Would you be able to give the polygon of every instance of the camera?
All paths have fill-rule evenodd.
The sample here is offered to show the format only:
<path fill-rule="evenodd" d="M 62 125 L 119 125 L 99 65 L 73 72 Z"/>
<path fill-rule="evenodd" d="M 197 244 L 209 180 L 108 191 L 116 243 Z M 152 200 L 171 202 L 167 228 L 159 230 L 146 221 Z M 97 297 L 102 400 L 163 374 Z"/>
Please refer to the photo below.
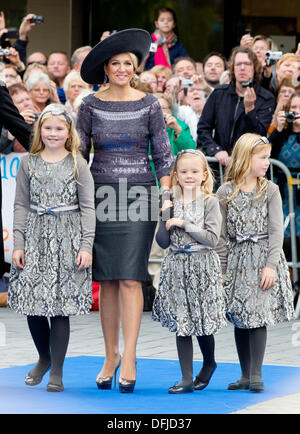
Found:
<path fill-rule="evenodd" d="M 152 42 L 150 46 L 150 47 L 149 51 L 152 52 L 156 52 L 158 47 L 157 43 L 153 42 Z"/>
<path fill-rule="evenodd" d="M 44 22 L 44 18 L 45 17 L 36 15 L 30 19 L 30 23 L 41 24 Z"/>
<path fill-rule="evenodd" d="M 251 32 L 251 29 L 247 28 L 245 30 L 245 34 L 249 34 L 250 36 Z"/>
<path fill-rule="evenodd" d="M 282 51 L 277 51 L 271 52 L 273 51 L 268 51 L 265 53 L 266 65 L 266 66 L 270 66 L 276 64 L 277 61 L 281 59 L 283 54 Z"/>
<path fill-rule="evenodd" d="M 6 48 L 0 48 L 0 56 L 9 56 L 10 54 L 10 50 Z"/>
<path fill-rule="evenodd" d="M 185 78 L 183 78 L 181 82 L 182 88 L 190 88 L 192 87 L 194 83 L 193 84 L 193 80 Z"/>
<path fill-rule="evenodd" d="M 8 28 L 7 31 L 8 29 L 7 33 L 4 34 L 6 38 L 11 39 L 18 39 L 19 35 L 19 32 L 17 28 Z"/>
<path fill-rule="evenodd" d="M 250 87 L 250 88 L 254 86 L 253 80 L 250 78 L 247 82 L 243 82 L 241 83 L 243 88 Z"/>
<path fill-rule="evenodd" d="M 40 113 L 34 113 L 34 120 L 37 121 L 39 119 Z"/>
<path fill-rule="evenodd" d="M 296 118 L 296 113 L 293 111 L 287 111 L 286 113 L 285 111 L 286 121 L 288 123 L 292 123 Z"/>

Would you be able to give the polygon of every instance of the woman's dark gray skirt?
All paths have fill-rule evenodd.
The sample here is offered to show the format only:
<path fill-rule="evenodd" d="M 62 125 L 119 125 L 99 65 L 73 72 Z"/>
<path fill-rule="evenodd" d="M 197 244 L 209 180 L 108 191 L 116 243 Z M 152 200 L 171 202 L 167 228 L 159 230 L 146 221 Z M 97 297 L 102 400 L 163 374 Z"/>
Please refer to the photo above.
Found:
<path fill-rule="evenodd" d="M 128 183 L 124 179 L 123 182 L 111 184 L 95 184 L 96 230 L 93 253 L 93 281 L 121 280 L 126 279 L 130 280 L 145 281 L 147 277 L 148 261 L 158 217 L 158 190 L 155 183 Z"/>

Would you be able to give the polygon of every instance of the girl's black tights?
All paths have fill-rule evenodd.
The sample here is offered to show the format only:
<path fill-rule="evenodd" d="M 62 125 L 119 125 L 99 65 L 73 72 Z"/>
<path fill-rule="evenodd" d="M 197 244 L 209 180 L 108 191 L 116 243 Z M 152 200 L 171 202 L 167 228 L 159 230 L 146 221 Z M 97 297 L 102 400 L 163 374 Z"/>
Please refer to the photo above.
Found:
<path fill-rule="evenodd" d="M 267 330 L 265 326 L 264 327 L 249 329 L 243 329 L 235 328 L 234 331 L 236 345 L 240 363 L 242 372 L 242 381 L 249 381 L 253 382 L 261 380 L 263 360 L 266 346 Z"/>
<path fill-rule="evenodd" d="M 27 316 L 27 320 L 30 332 L 39 355 L 39 359 L 34 368 L 30 371 L 30 375 L 35 376 L 40 376 L 44 374 L 51 364 L 51 366 L 49 382 L 55 384 L 61 384 L 62 379 L 63 365 L 69 341 L 70 331 L 69 317 L 60 316 L 52 317 L 50 319 L 50 325 L 47 317 L 37 316 Z"/>
<path fill-rule="evenodd" d="M 193 347 L 192 336 L 176 336 L 176 342 L 178 355 L 182 374 L 182 379 L 179 384 L 184 387 L 190 385 L 193 381 Z M 203 365 L 199 375 L 201 374 L 200 378 L 202 382 L 208 381 L 212 370 L 215 366 L 215 359 L 214 355 L 215 349 L 215 343 L 213 334 L 208 336 L 197 336 L 197 340 L 199 344 L 203 357 Z"/>

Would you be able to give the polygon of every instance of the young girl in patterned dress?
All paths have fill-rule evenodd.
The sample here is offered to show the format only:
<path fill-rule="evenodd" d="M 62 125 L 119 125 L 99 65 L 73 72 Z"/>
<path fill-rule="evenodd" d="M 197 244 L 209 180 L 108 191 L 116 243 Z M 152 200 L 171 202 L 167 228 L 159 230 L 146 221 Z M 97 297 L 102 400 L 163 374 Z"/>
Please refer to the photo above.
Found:
<path fill-rule="evenodd" d="M 165 200 L 162 208 L 163 220 L 160 224 L 156 239 L 159 245 L 163 248 L 170 247 L 162 263 L 159 286 L 154 300 L 152 318 L 176 334 L 176 342 L 179 360 L 182 373 L 182 380 L 177 384 L 169 388 L 169 393 L 175 394 L 191 392 L 204 389 L 208 384 L 211 377 L 216 368 L 214 353 L 214 335 L 222 326 L 226 324 L 221 269 L 219 257 L 214 249 L 218 242 L 221 229 L 221 216 L 218 200 L 212 195 L 213 183 L 212 175 L 206 159 L 203 153 L 197 150 L 188 149 L 180 152 L 177 156 L 172 176 L 173 190 L 173 197 L 172 201 Z M 192 336 L 196 336 L 203 355 L 203 367 L 193 382 L 193 349 Z M 165 213 L 171 209 L 174 216 L 166 219 Z"/>
<path fill-rule="evenodd" d="M 14 210 L 14 246 L 8 300 L 9 306 L 17 312 L 26 315 L 30 332 L 39 355 L 38 362 L 25 378 L 25 383 L 30 386 L 38 385 L 47 371 L 51 366 L 47 391 L 58 392 L 64 389 L 62 381 L 62 370 L 69 339 L 69 315 L 83 314 L 88 313 L 92 303 L 91 288 L 91 279 L 92 247 L 94 238 L 95 224 L 94 198 L 93 194 L 94 186 L 92 177 L 86 162 L 78 151 L 79 139 L 71 116 L 62 105 L 52 104 L 44 109 L 39 118 L 30 153 L 22 158 L 17 176 Z"/>
<path fill-rule="evenodd" d="M 262 366 L 266 344 L 267 326 L 292 319 L 294 314 L 292 290 L 287 263 L 282 249 L 283 241 L 283 218 L 281 197 L 278 186 L 264 177 L 268 169 L 271 146 L 266 138 L 255 134 L 248 133 L 241 136 L 235 145 L 226 173 L 225 182 L 218 190 L 217 195 L 220 201 L 223 218 L 223 226 L 217 251 L 220 255 L 223 273 L 225 273 L 224 288 L 227 304 L 227 317 L 235 326 L 235 338 L 242 374 L 239 380 L 228 385 L 229 390 L 248 389 L 254 392 L 264 391 L 264 384 L 262 380 Z"/>

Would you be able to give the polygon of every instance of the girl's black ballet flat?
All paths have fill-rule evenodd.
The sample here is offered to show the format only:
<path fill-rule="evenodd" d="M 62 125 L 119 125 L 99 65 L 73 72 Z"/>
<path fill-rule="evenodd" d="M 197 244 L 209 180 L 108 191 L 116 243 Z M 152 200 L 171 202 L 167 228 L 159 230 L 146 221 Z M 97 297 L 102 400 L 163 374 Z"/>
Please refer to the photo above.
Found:
<path fill-rule="evenodd" d="M 42 380 L 47 371 L 50 369 L 50 364 L 42 375 L 35 376 L 30 374 L 30 372 L 26 375 L 25 380 L 25 384 L 29 386 L 35 386 L 41 383 Z"/>
<path fill-rule="evenodd" d="M 27 374 L 25 378 L 25 384 L 29 386 L 35 386 L 41 383 L 42 379 L 43 379 L 43 375 L 41 376 L 32 376 L 29 374 Z"/>
<path fill-rule="evenodd" d="M 255 382 L 250 382 L 249 389 L 251 392 L 258 393 L 264 391 L 264 383 L 262 381 L 259 381 Z"/>
<path fill-rule="evenodd" d="M 60 392 L 64 391 L 64 387 L 62 383 L 60 384 L 48 383 L 47 386 L 47 391 L 50 392 Z"/>
<path fill-rule="evenodd" d="M 227 388 L 229 390 L 248 390 L 250 382 L 248 381 L 241 382 L 240 380 L 237 381 L 233 383 L 230 383 Z"/>
<path fill-rule="evenodd" d="M 209 383 L 213 374 L 217 367 L 217 365 L 216 363 L 212 370 L 210 374 L 209 375 L 208 379 L 205 381 L 201 380 L 202 372 L 201 373 L 202 369 L 200 372 L 196 377 L 193 383 L 194 385 L 194 389 L 197 390 L 203 390 Z"/>
<path fill-rule="evenodd" d="M 179 394 L 190 393 L 194 392 L 194 385 L 193 383 L 187 386 L 182 386 L 178 384 L 176 384 L 168 389 L 168 393 L 171 394 Z"/>

